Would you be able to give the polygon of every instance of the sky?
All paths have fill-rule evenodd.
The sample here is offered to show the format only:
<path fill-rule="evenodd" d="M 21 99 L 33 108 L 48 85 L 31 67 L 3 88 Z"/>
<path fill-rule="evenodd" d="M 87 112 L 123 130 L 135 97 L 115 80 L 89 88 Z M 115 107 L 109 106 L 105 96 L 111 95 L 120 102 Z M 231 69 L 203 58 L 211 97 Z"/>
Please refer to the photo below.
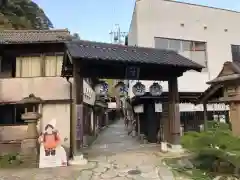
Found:
<path fill-rule="evenodd" d="M 110 37 L 109 32 L 113 29 L 115 24 L 119 24 L 122 32 L 128 32 L 135 2 L 135 0 L 34 0 L 45 12 L 52 22 L 55 28 L 67 28 L 72 33 L 78 33 L 81 39 L 95 41 L 106 42 L 110 42 Z M 240 11 L 240 0 L 182 0 L 183 2 L 187 2 L 191 3 L 204 5 L 233 10 Z"/>

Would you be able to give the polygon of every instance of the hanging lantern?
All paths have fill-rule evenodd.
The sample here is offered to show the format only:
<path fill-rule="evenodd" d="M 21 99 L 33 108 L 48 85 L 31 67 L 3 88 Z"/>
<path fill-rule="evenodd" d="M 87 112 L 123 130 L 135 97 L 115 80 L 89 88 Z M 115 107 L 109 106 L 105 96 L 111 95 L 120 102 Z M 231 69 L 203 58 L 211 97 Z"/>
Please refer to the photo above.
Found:
<path fill-rule="evenodd" d="M 162 93 L 162 86 L 156 82 L 155 82 L 150 86 L 149 91 L 150 92 L 152 96 L 160 96 Z"/>
<path fill-rule="evenodd" d="M 120 97 L 124 96 L 125 92 L 125 84 L 121 81 L 119 81 L 115 86 L 116 91 Z"/>
<path fill-rule="evenodd" d="M 141 96 L 145 94 L 145 89 L 146 91 L 145 84 L 144 86 L 141 82 L 137 82 L 132 88 L 132 90 L 135 96 Z"/>
<path fill-rule="evenodd" d="M 105 96 L 107 95 L 108 91 L 108 85 L 105 81 L 101 81 L 100 83 L 96 85 L 94 89 L 95 89 L 96 95 Z"/>

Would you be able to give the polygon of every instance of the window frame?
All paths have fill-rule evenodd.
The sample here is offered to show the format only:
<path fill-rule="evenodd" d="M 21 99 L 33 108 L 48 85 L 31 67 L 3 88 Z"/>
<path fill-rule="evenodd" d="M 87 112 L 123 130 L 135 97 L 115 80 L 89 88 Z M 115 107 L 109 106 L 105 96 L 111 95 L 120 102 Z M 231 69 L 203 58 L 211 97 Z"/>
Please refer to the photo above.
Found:
<path fill-rule="evenodd" d="M 203 41 L 186 40 L 182 39 L 167 38 L 163 37 L 154 37 L 155 45 L 156 48 L 156 42 L 157 44 L 156 40 L 158 40 L 162 39 L 167 40 L 167 46 L 169 50 L 173 50 L 177 52 L 177 53 L 181 52 L 190 51 L 190 52 L 203 51 L 205 55 L 203 56 L 205 56 L 204 63 L 205 68 L 201 71 L 204 72 L 208 72 L 208 64 L 207 47 L 207 42 Z M 171 40 L 175 40 L 180 41 L 180 49 L 176 50 L 170 48 L 170 42 Z M 203 43 L 204 45 L 204 46 L 203 50 L 196 50 L 196 44 L 199 43 Z M 190 44 L 189 50 L 188 50 L 184 48 L 184 44 L 183 43 L 185 42 L 189 42 Z"/>
<path fill-rule="evenodd" d="M 233 62 L 240 61 L 240 45 L 232 44 L 231 43 L 231 48 L 232 60 Z M 235 52 L 233 51 L 234 47 L 237 49 L 237 53 L 235 50 Z"/>
<path fill-rule="evenodd" d="M 9 123 L 1 123 L 0 121 L 0 126 L 16 126 L 27 125 L 27 123 L 25 121 L 21 120 L 17 117 L 21 117 L 21 116 L 24 112 L 25 111 L 25 107 L 20 105 L 14 104 L 7 104 L 3 105 L 0 105 L 0 109 L 3 106 L 10 106 L 9 109 L 8 113 L 11 113 L 12 117 L 11 120 L 13 120 Z M 39 111 L 39 107 L 38 105 L 36 110 L 37 112 Z M 20 113 L 17 113 L 18 112 Z"/>
<path fill-rule="evenodd" d="M 43 77 L 61 77 L 56 75 L 54 76 L 46 76 L 46 69 L 45 65 L 46 67 L 45 58 L 47 56 L 55 56 L 56 58 L 56 67 L 57 65 L 57 58 L 58 56 L 62 56 L 65 54 L 62 52 L 55 52 L 53 53 L 39 53 L 41 54 L 35 53 L 21 55 L 16 57 L 15 61 L 17 62 L 17 58 L 32 57 L 39 57 L 39 61 L 41 61 L 40 64 L 40 76 L 36 76 L 26 77 L 22 76 L 22 72 L 19 73 L 21 74 L 20 77 L 16 77 L 16 66 L 17 66 L 15 62 L 15 78 L 26 78 Z M 19 66 L 22 66 L 22 60 L 20 60 L 21 65 Z M 1 69 L 1 65 L 0 67 Z M 22 67 L 21 70 L 22 71 Z"/>

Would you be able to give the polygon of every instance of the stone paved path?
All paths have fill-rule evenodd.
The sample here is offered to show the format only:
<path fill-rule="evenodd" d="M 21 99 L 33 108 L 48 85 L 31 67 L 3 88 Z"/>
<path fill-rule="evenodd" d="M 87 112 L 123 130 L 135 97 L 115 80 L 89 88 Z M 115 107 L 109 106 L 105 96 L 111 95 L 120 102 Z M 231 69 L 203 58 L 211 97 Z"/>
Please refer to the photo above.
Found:
<path fill-rule="evenodd" d="M 119 153 L 130 151 L 133 151 L 141 149 L 141 150 L 146 149 L 153 148 L 151 149 L 159 150 L 159 147 L 155 144 L 149 144 L 147 145 L 141 144 L 135 139 L 131 136 L 127 135 L 127 131 L 125 130 L 124 121 L 120 120 L 115 123 L 111 125 L 103 131 L 91 147 L 85 150 L 84 149 L 85 153 L 92 157 L 92 156 L 107 155 L 113 155 Z"/>
<path fill-rule="evenodd" d="M 88 154 L 89 163 L 84 166 L 73 166 L 60 168 L 44 169 L 32 169 L 10 170 L 0 170 L 0 180 L 48 180 L 52 179 L 57 180 L 128 180 L 174 180 L 172 172 L 165 166 L 161 163 L 161 159 L 166 155 L 159 153 L 159 147 L 155 145 L 141 145 L 133 138 L 127 135 L 124 129 L 124 125 L 123 121 L 119 121 L 104 130 L 94 144 L 90 148 L 85 150 Z"/>
<path fill-rule="evenodd" d="M 102 133 L 87 152 L 89 161 L 95 165 L 91 173 L 87 170 L 81 172 L 81 176 L 86 176 L 90 174 L 92 176 L 92 180 L 99 180 L 110 179 L 123 180 L 127 179 L 132 180 L 156 180 L 160 179 L 160 176 L 165 176 L 161 179 L 165 180 L 169 180 L 173 179 L 172 173 L 166 167 L 162 165 L 161 160 L 158 153 L 160 147 L 150 144 L 146 145 L 142 145 L 136 140 L 132 137 L 127 135 L 125 129 L 123 120 L 120 120 L 113 124 L 106 129 Z"/>

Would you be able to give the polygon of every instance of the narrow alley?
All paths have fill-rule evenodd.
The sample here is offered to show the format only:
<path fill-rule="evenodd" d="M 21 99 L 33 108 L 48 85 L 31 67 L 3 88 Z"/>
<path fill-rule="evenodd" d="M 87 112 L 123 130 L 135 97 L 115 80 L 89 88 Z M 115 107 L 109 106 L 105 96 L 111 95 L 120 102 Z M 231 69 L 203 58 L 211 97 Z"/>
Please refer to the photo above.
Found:
<path fill-rule="evenodd" d="M 89 157 L 94 156 L 104 155 L 108 155 L 120 153 L 137 150 L 142 149 L 140 150 L 147 149 L 155 149 L 159 148 L 158 145 L 154 144 L 142 144 L 134 138 L 132 136 L 128 135 L 123 120 L 118 120 L 113 124 L 106 128 L 100 135 L 90 148 L 86 149 L 86 153 Z"/>

